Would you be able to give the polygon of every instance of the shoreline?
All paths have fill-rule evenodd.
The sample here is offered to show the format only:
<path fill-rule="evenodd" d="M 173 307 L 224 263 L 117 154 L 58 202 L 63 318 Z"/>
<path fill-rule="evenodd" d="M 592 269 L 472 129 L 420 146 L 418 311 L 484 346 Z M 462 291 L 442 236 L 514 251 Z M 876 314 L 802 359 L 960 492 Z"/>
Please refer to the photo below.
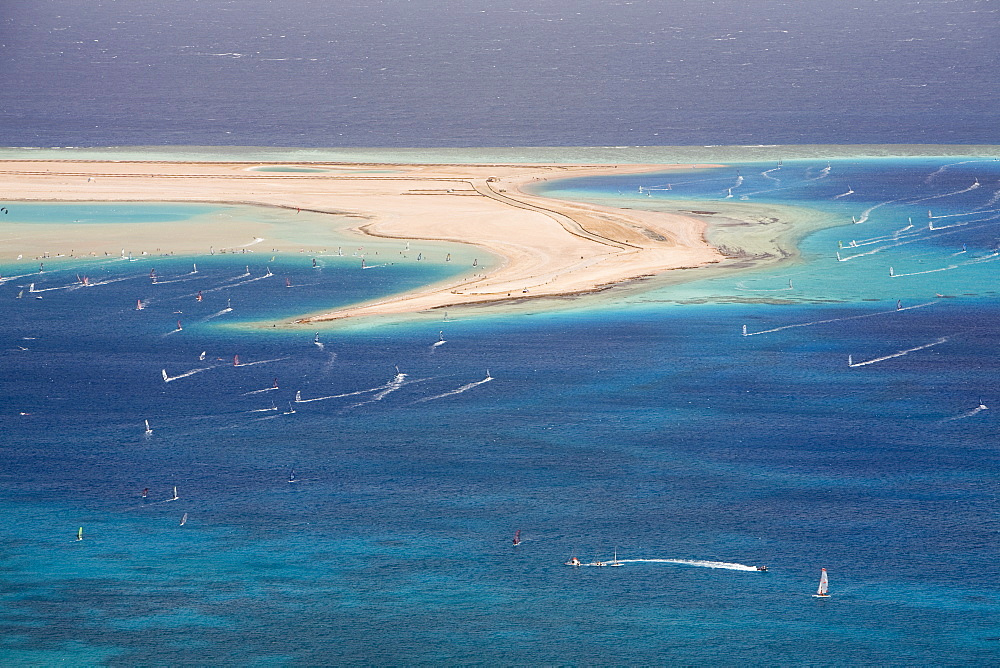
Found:
<path fill-rule="evenodd" d="M 437 309 L 582 295 L 672 270 L 722 262 L 724 256 L 704 240 L 707 224 L 695 215 L 643 211 L 546 198 L 524 192 L 521 186 L 542 181 L 600 174 L 654 172 L 716 165 L 477 165 L 355 164 L 326 173 L 260 170 L 255 162 L 212 163 L 27 161 L 0 161 L 0 179 L 7 202 L 84 203 L 164 202 L 263 206 L 310 211 L 365 222 L 349 230 L 376 238 L 460 243 L 501 257 L 497 266 L 479 266 L 478 257 L 465 275 L 410 292 L 336 310 L 302 315 L 292 325 L 370 316 L 408 314 Z M 207 226 L 196 222 L 156 225 L 157 230 L 105 226 L 102 233 L 131 243 L 183 254 L 234 245 L 224 237 L 251 232 L 239 226 Z M 299 243 L 273 228 L 266 234 L 254 229 L 253 238 L 265 238 L 272 249 L 292 251 Z M 82 242 L 70 224 L 56 226 L 63 246 L 78 248 Z"/>

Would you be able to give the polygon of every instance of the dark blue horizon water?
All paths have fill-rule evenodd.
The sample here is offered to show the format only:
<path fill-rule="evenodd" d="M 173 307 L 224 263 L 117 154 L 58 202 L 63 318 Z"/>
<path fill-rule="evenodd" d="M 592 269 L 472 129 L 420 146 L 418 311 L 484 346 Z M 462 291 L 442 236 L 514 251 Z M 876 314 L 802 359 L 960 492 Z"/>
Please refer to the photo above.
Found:
<path fill-rule="evenodd" d="M 0 406 L 3 497 L 0 501 L 0 657 L 6 665 L 266 664 L 270 665 L 501 664 L 675 665 L 766 664 L 994 665 L 1000 655 L 1000 600 L 990 574 L 998 556 L 997 358 L 1000 167 L 993 159 L 912 159 L 735 164 L 712 170 L 556 182 L 545 187 L 550 195 L 652 208 L 672 206 L 671 201 L 784 203 L 810 207 L 840 223 L 805 237 L 799 263 L 618 292 L 550 310 L 543 305 L 494 314 L 456 311 L 381 325 L 290 329 L 250 327 L 246 324 L 317 308 L 324 300 L 376 298 L 454 272 L 417 241 L 410 248 L 429 257 L 362 272 L 356 258 L 326 257 L 318 270 L 301 254 L 115 258 L 59 258 L 0 267 Z M 47 205 L 3 202 L 15 217 L 43 222 Z M 566 559 L 610 560 L 616 552 L 625 567 L 567 567 Z M 830 572 L 831 599 L 812 599 L 821 567 Z M 183 206 L 152 205 L 147 216 L 183 216 Z M 78 288 L 76 274 L 87 275 L 95 285 Z M 100 214 L 88 203 L 79 216 Z"/>
<path fill-rule="evenodd" d="M 753 145 L 758 144 L 1000 144 L 1000 115 L 992 93 L 1000 88 L 998 53 L 993 46 L 999 10 L 988 0 L 856 0 L 850 3 L 722 0 L 680 0 L 667 5 L 657 0 L 602 0 L 584 5 L 568 0 L 512 0 L 500 4 L 475 0 L 354 0 L 332 3 L 315 0 L 217 0 L 202 2 L 44 0 L 7 3 L 0 25 L 0 146 L 191 146 L 396 147 Z"/>

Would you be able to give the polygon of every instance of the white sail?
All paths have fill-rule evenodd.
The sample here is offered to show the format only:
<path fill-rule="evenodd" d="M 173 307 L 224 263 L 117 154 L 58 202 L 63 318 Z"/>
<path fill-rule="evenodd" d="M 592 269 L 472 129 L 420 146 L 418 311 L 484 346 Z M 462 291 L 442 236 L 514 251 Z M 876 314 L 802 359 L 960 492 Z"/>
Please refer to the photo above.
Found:
<path fill-rule="evenodd" d="M 821 571 L 821 575 L 817 592 L 814 596 L 817 597 L 828 597 L 828 579 L 827 572 L 824 567 Z"/>

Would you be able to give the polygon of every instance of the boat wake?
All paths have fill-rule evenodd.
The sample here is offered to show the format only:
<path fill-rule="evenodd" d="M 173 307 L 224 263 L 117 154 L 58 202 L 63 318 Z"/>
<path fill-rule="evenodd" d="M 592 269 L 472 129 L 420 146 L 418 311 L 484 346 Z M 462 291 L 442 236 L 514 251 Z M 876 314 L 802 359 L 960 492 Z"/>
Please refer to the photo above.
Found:
<path fill-rule="evenodd" d="M 364 395 L 370 393 L 383 391 L 389 389 L 400 375 L 406 376 L 403 374 L 398 374 L 395 378 L 387 383 L 377 387 L 340 394 L 304 399 L 301 396 L 301 391 L 297 391 L 295 396 L 294 403 L 308 403 L 333 399 Z"/>
<path fill-rule="evenodd" d="M 161 372 L 164 382 L 168 383 L 194 375 L 201 372 L 213 369 L 216 367 L 212 366 L 210 367 L 196 368 L 175 376 L 169 376 L 164 368 Z"/>
<path fill-rule="evenodd" d="M 930 306 L 937 302 L 933 301 L 905 307 L 899 307 L 892 310 L 882 311 L 851 316 L 792 324 L 755 332 L 747 332 L 744 324 L 743 336 L 752 336 L 776 332 L 788 329 L 816 325 L 849 320 L 880 316 L 923 307 Z"/>
<path fill-rule="evenodd" d="M 214 313 L 207 316 L 202 319 L 201 322 L 205 322 L 233 311 L 232 307 L 228 306 L 226 308 Z"/>
<path fill-rule="evenodd" d="M 895 273 L 893 266 L 889 268 L 889 276 L 893 278 L 900 277 L 913 276 L 940 272 L 955 269 L 959 267 L 959 265 L 953 264 L 948 266 L 916 272 L 902 273 Z"/>
<path fill-rule="evenodd" d="M 466 384 L 454 390 L 437 395 L 420 399 L 413 403 L 420 403 L 435 400 L 463 393 L 493 380 L 493 378 L 487 370 L 487 375 L 484 379 Z"/>
<path fill-rule="evenodd" d="M 860 362 L 853 362 L 853 358 L 849 354 L 848 366 L 854 368 L 868 365 L 907 355 L 910 353 L 936 346 L 948 341 L 950 337 L 942 337 L 930 343 L 914 347 L 909 349 L 901 350 L 891 354 Z"/>
<path fill-rule="evenodd" d="M 390 381 L 370 399 L 352 405 L 350 408 L 354 408 L 363 405 L 380 401 L 389 394 L 399 389 L 404 385 L 407 374 L 398 372 L 398 369 L 395 377 Z"/>
<path fill-rule="evenodd" d="M 988 409 L 987 405 L 980 403 L 978 407 L 959 415 L 944 419 L 940 422 L 948 422 L 967 418 L 972 417 Z"/>
<path fill-rule="evenodd" d="M 908 203 L 914 204 L 935 199 L 957 195 L 966 193 L 979 188 L 981 185 L 977 178 L 973 184 L 966 188 L 952 192 L 939 194 L 911 200 Z"/>
<path fill-rule="evenodd" d="M 241 362 L 238 364 L 234 364 L 234 366 L 239 367 L 246 367 L 275 362 L 282 361 L 289 359 L 291 357 L 287 356 L 286 357 L 269 359 L 251 362 Z M 275 388 L 268 388 L 271 389 L 277 389 Z"/>
<path fill-rule="evenodd" d="M 677 559 L 619 559 L 617 563 L 667 563 L 718 569 L 757 572 L 757 567 L 737 563 L 702 560 Z"/>
<path fill-rule="evenodd" d="M 280 389 L 277 387 L 269 387 L 265 388 L 246 392 L 240 396 L 247 396 L 254 395 L 271 391 L 274 391 Z"/>

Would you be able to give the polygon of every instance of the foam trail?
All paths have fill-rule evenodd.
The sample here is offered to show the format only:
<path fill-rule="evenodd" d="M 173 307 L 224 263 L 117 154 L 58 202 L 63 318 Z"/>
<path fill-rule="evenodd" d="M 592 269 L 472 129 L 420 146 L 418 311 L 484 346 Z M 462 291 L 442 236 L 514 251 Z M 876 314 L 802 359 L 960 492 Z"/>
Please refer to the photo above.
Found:
<path fill-rule="evenodd" d="M 960 265 L 947 265 L 949 266 L 923 271 L 898 274 L 893 272 L 892 268 L 890 266 L 890 277 L 894 278 L 899 277 L 912 276 L 940 272 L 958 268 Z"/>
<path fill-rule="evenodd" d="M 111 278 L 94 282 L 88 283 L 87 286 L 92 287 L 114 283 L 123 281 L 128 280 L 132 280 L 140 277 L 134 276 L 130 277 Z"/>
<path fill-rule="evenodd" d="M 246 396 L 253 395 L 270 391 L 278 390 L 278 387 L 271 387 L 267 388 L 245 392 L 240 396 Z"/>
<path fill-rule="evenodd" d="M 221 310 L 217 312 L 207 316 L 202 319 L 201 322 L 204 322 L 217 317 L 233 311 L 232 310 L 231 306 Z"/>
<path fill-rule="evenodd" d="M 668 563 L 719 569 L 724 569 L 742 571 L 750 571 L 757 572 L 757 567 L 736 563 L 715 561 L 701 560 L 677 559 L 619 559 L 618 563 Z"/>
<path fill-rule="evenodd" d="M 860 218 L 855 221 L 855 224 L 860 224 L 866 222 L 869 218 L 870 214 L 876 209 L 891 203 L 902 201 L 905 198 L 897 198 L 897 199 L 885 201 L 874 205 L 862 211 Z"/>
<path fill-rule="evenodd" d="M 29 293 L 33 294 L 38 293 L 49 291 L 69 289 L 69 290 L 76 289 L 82 287 L 82 283 L 72 283 L 67 285 L 54 287 L 50 288 L 40 288 L 42 289 L 35 288 L 33 282 L 29 288 Z"/>
<path fill-rule="evenodd" d="M 927 302 L 924 303 L 892 310 L 837 318 L 787 325 L 761 331 L 744 333 L 744 336 L 751 336 L 776 332 L 788 329 L 849 320 L 872 317 L 894 313 L 901 311 L 925 307 L 935 304 L 937 302 Z"/>
<path fill-rule="evenodd" d="M 971 215 L 975 215 L 983 213 L 1000 213 L 1000 209 L 984 209 L 982 210 L 977 209 L 964 212 L 951 214 L 929 215 L 928 218 L 932 219 L 936 219 L 956 217 Z M 990 217 L 992 218 L 980 219 L 978 220 L 991 220 L 996 217 Z M 969 221 L 973 223 L 978 221 Z"/>
<path fill-rule="evenodd" d="M 967 418 L 972 417 L 988 409 L 989 408 L 980 402 L 980 405 L 972 410 L 959 415 L 944 419 L 940 422 L 946 422 L 958 420 Z"/>
<path fill-rule="evenodd" d="M 178 278 L 170 280 L 155 280 L 150 283 L 153 285 L 160 285 L 171 284 L 175 283 L 186 282 L 197 279 L 197 276 L 190 276 L 186 278 Z"/>
<path fill-rule="evenodd" d="M 817 176 L 813 177 L 806 177 L 806 181 L 814 181 L 822 179 L 828 177 L 830 173 L 831 169 L 831 165 L 829 164 L 821 170 Z"/>
<path fill-rule="evenodd" d="M 776 167 L 762 172 L 761 171 L 760 175 L 777 183 L 780 183 L 780 179 L 768 175 L 772 172 L 779 171 L 782 167 Z"/>
<path fill-rule="evenodd" d="M 937 170 L 926 177 L 925 184 L 929 184 L 933 179 L 941 174 L 951 167 L 964 164 L 968 164 L 986 162 L 994 162 L 997 160 L 969 160 L 946 164 L 937 169 Z"/>
<path fill-rule="evenodd" d="M 935 199 L 957 195 L 972 191 L 980 187 L 981 185 L 977 178 L 974 183 L 965 189 L 959 190 L 952 192 L 939 194 L 911 200 L 909 200 L 909 203 L 914 204 Z"/>
<path fill-rule="evenodd" d="M 276 406 L 273 406 L 269 408 L 257 409 L 252 409 L 246 412 L 251 413 L 258 413 L 276 411 L 278 410 Z"/>
<path fill-rule="evenodd" d="M 243 245 L 242 247 L 247 247 L 255 245 L 260 243 L 264 241 L 265 240 L 264 238 L 254 237 L 254 240 L 251 242 Z"/>
<path fill-rule="evenodd" d="M 10 281 L 32 276 L 37 276 L 38 272 L 34 272 L 29 274 L 19 275 L 4 277 L 0 277 L 0 284 L 2 284 Z"/>
<path fill-rule="evenodd" d="M 286 360 L 291 357 L 287 356 L 286 357 L 270 359 L 251 362 L 242 362 L 239 364 L 233 366 L 242 367 L 246 367 L 280 361 Z"/>
<path fill-rule="evenodd" d="M 209 370 L 216 367 L 206 367 L 202 368 L 196 368 L 175 376 L 169 376 L 164 369 L 162 372 L 163 380 L 168 383 L 194 375 L 201 372 Z"/>
<path fill-rule="evenodd" d="M 773 289 L 759 289 L 746 287 L 744 281 L 738 282 L 736 286 L 737 289 L 746 291 L 763 292 L 771 292 L 788 291 L 794 289 L 789 279 L 789 285 L 785 287 Z"/>
<path fill-rule="evenodd" d="M 849 190 L 843 193 L 833 196 L 832 199 L 838 199 L 854 194 L 855 191 L 849 187 Z"/>
<path fill-rule="evenodd" d="M 932 347 L 947 342 L 950 337 L 942 337 L 933 342 L 912 348 L 903 350 L 887 355 L 861 362 L 852 362 L 850 356 L 848 366 L 854 368 L 868 365 L 884 361 L 895 358 L 904 356 L 910 353 Z"/>
<path fill-rule="evenodd" d="M 420 399 L 413 403 L 420 403 L 438 399 L 463 393 L 476 387 L 493 380 L 492 376 L 488 375 L 482 380 L 466 384 L 454 390 L 437 395 Z"/>
<path fill-rule="evenodd" d="M 329 373 L 333 366 L 337 358 L 337 353 L 333 352 L 330 352 L 327 359 L 321 367 L 321 373 L 325 375 Z"/>
<path fill-rule="evenodd" d="M 404 385 L 407 374 L 396 371 L 397 373 L 394 378 L 385 385 L 384 388 L 370 399 L 366 401 L 360 402 L 351 406 L 352 408 L 382 400 L 387 395 L 397 390 Z"/>
<path fill-rule="evenodd" d="M 997 203 L 1000 199 L 1000 190 L 995 190 L 990 200 L 980 207 L 977 207 L 977 209 L 985 209 Z"/>
<path fill-rule="evenodd" d="M 995 252 L 989 255 L 976 258 L 967 261 L 962 265 L 968 265 L 992 261 L 1000 258 L 1000 252 Z"/>
<path fill-rule="evenodd" d="M 294 402 L 297 403 L 307 403 L 319 401 L 323 401 L 331 399 L 342 398 L 361 395 L 387 389 L 391 385 L 392 381 L 391 382 L 372 388 L 351 392 L 308 399 L 301 399 L 301 393 L 297 393 Z"/>

